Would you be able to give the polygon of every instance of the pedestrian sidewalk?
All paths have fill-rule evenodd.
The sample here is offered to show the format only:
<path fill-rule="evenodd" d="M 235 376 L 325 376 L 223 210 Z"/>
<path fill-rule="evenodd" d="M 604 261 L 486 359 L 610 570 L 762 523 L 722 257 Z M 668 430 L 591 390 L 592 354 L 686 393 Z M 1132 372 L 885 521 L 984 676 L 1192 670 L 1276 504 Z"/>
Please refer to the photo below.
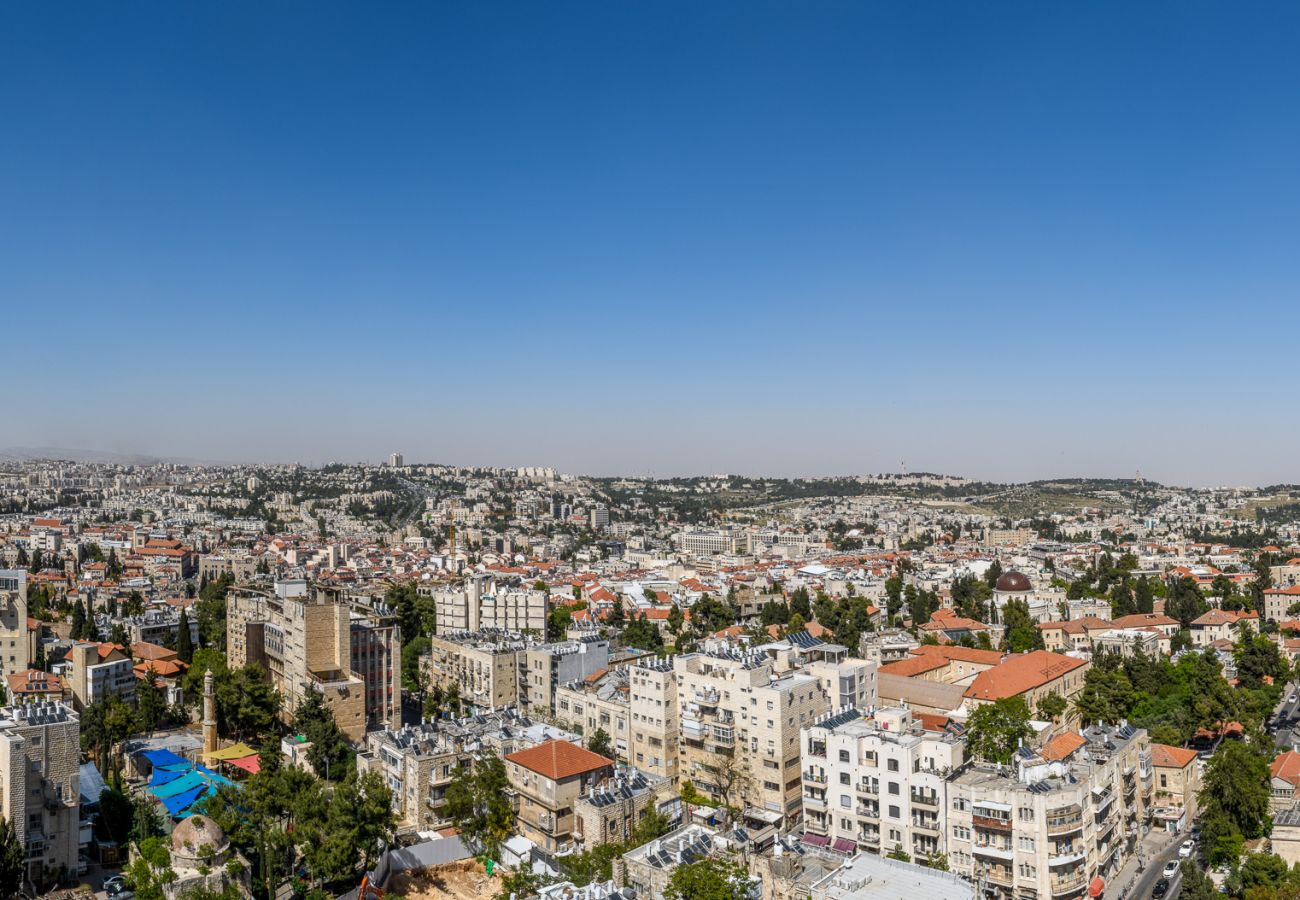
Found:
<path fill-rule="evenodd" d="M 1172 845 L 1181 841 L 1185 836 L 1181 834 L 1167 832 L 1162 829 L 1153 829 L 1140 840 L 1136 853 L 1128 860 L 1115 877 L 1112 885 L 1107 885 L 1106 897 L 1125 897 L 1152 865 L 1159 864 L 1160 858 Z M 1139 863 L 1143 863 L 1143 871 L 1139 872 Z"/>

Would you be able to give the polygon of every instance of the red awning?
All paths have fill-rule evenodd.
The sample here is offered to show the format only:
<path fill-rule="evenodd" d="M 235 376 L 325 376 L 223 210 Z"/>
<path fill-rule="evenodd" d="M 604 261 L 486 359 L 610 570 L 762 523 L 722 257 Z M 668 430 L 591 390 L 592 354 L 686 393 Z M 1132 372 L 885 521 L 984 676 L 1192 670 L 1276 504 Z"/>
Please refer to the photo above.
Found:
<path fill-rule="evenodd" d="M 856 852 L 856 844 L 853 840 L 842 838 L 837 838 L 834 842 L 832 850 L 842 853 L 852 853 Z"/>
<path fill-rule="evenodd" d="M 1105 882 L 1101 876 L 1096 876 L 1091 882 L 1089 886 L 1089 896 L 1096 898 L 1101 896 L 1105 887 Z"/>
<path fill-rule="evenodd" d="M 831 840 L 829 836 L 815 834 L 806 832 L 801 839 L 805 843 L 817 846 L 826 846 L 830 844 Z"/>
<path fill-rule="evenodd" d="M 252 774 L 257 774 L 260 770 L 260 762 L 258 756 L 256 754 L 249 756 L 225 761 Z"/>

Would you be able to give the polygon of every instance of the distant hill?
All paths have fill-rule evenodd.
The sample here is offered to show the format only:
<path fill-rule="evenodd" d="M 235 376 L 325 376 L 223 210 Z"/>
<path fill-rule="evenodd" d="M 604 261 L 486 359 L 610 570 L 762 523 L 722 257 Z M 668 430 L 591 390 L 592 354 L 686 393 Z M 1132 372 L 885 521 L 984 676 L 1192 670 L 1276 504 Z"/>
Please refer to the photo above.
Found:
<path fill-rule="evenodd" d="M 23 447 L 19 446 L 0 449 L 0 460 L 11 460 L 20 461 L 46 459 L 51 460 L 65 460 L 71 462 L 145 466 L 167 463 L 186 465 L 211 465 L 211 461 L 182 458 L 164 458 L 142 454 L 54 447 Z"/>

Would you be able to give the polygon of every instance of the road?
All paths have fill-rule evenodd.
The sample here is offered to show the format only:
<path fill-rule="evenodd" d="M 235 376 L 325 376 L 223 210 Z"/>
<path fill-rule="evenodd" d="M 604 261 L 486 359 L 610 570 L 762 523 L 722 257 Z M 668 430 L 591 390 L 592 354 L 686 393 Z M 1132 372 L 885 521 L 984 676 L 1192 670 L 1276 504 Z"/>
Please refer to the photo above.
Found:
<path fill-rule="evenodd" d="M 1300 690 L 1297 690 L 1294 684 L 1288 684 L 1282 701 L 1274 714 L 1273 723 L 1270 730 L 1274 738 L 1275 744 L 1279 749 L 1287 749 L 1300 742 L 1297 738 L 1295 732 L 1296 721 L 1300 716 Z"/>
<path fill-rule="evenodd" d="M 1154 858 L 1148 859 L 1145 868 L 1126 896 L 1143 900 L 1151 897 L 1151 893 L 1156 883 L 1162 877 L 1162 872 L 1166 863 L 1178 860 L 1178 849 L 1182 840 L 1173 842 L 1170 847 Z M 1176 900 L 1181 888 L 1181 873 L 1177 873 L 1170 880 L 1170 887 L 1163 900 Z"/>

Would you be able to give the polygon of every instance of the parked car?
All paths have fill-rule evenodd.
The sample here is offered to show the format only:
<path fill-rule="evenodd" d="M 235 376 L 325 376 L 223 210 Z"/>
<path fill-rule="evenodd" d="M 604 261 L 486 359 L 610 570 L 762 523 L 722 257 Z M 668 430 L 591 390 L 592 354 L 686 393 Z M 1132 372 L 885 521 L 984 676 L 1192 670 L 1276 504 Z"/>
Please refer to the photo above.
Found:
<path fill-rule="evenodd" d="M 1176 861 L 1170 861 L 1165 866 L 1162 872 L 1162 876 L 1165 878 L 1172 878 L 1177 874 L 1179 867 L 1179 863 Z"/>
<path fill-rule="evenodd" d="M 103 884 L 103 889 L 108 893 L 110 897 L 118 897 L 126 890 L 126 886 L 124 877 L 120 875 L 113 875 L 104 879 Z"/>
<path fill-rule="evenodd" d="M 1195 850 L 1196 842 L 1191 839 L 1183 841 L 1179 848 L 1178 855 L 1180 859 L 1186 859 L 1191 857 Z"/>
<path fill-rule="evenodd" d="M 1165 896 L 1170 886 L 1169 880 L 1166 878 L 1161 878 L 1154 886 L 1152 892 L 1152 898 L 1160 898 Z"/>

